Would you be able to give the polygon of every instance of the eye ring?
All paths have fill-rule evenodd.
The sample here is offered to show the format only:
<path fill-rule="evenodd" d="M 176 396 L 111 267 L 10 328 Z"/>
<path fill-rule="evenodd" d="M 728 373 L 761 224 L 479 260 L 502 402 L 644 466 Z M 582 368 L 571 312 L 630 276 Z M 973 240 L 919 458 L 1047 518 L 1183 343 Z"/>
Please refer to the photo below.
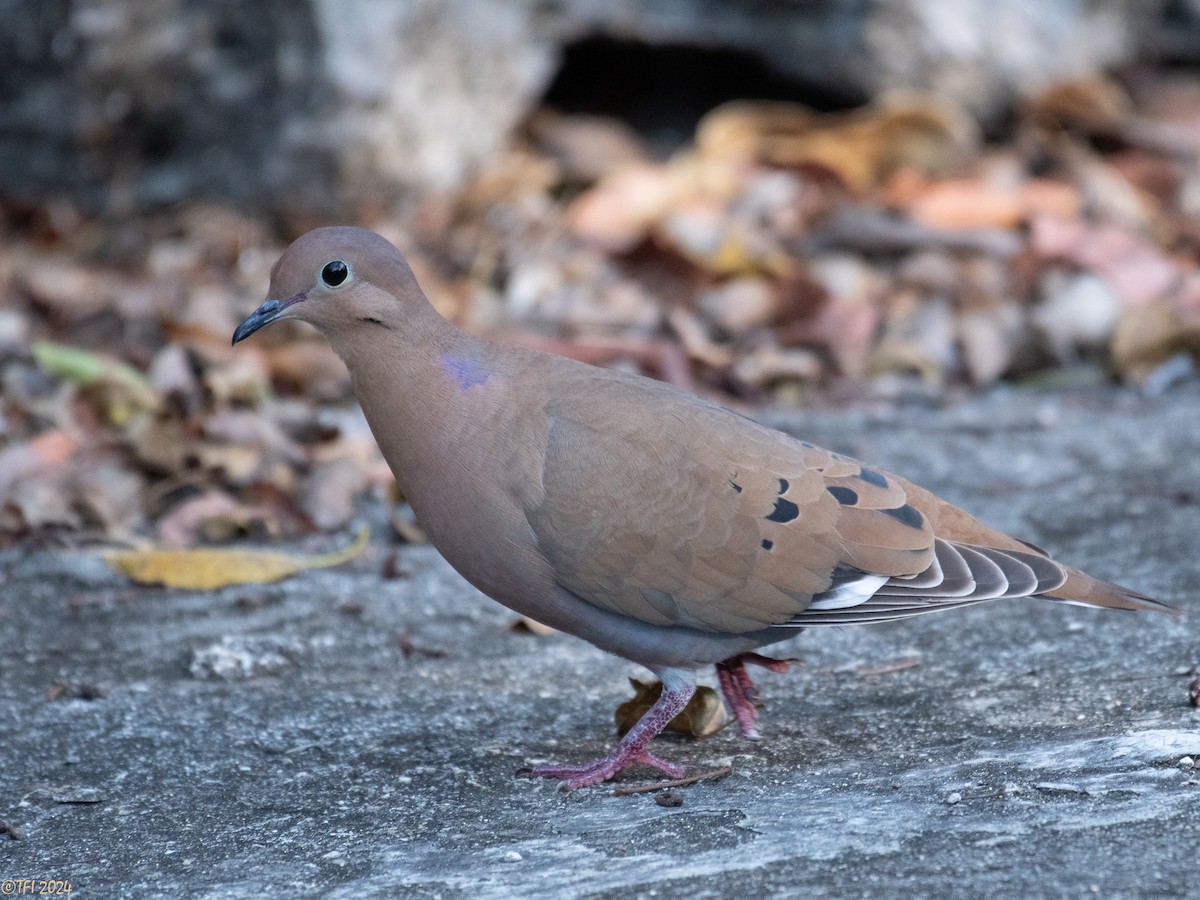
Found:
<path fill-rule="evenodd" d="M 345 261 L 338 259 L 329 262 L 323 266 L 320 272 L 321 281 L 326 287 L 335 288 L 346 283 L 350 278 L 350 268 Z"/>

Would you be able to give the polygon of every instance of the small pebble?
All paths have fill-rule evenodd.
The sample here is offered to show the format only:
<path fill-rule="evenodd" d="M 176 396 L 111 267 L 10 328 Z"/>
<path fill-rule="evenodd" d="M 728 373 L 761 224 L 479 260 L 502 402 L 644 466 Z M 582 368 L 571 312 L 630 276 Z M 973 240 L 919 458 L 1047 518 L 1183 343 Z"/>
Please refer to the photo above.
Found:
<path fill-rule="evenodd" d="M 506 862 L 521 862 L 523 858 L 522 854 L 516 851 L 509 851 L 503 855 L 503 860 Z"/>
<path fill-rule="evenodd" d="M 1185 770 L 1192 770 L 1195 766 L 1194 758 L 1190 756 L 1184 756 L 1179 760 L 1178 765 L 1179 768 Z"/>
<path fill-rule="evenodd" d="M 107 798 L 105 794 L 96 788 L 88 787 L 68 786 L 54 790 L 51 794 L 51 798 L 54 802 L 64 804 L 89 804 L 105 802 Z"/>
<path fill-rule="evenodd" d="M 677 791 L 667 790 L 655 794 L 655 802 L 660 806 L 670 808 L 679 807 L 683 805 L 684 801 L 683 795 Z"/>
<path fill-rule="evenodd" d="M 951 792 L 946 798 L 946 803 L 950 805 L 956 804 L 962 801 L 963 797 L 961 793 L 957 792 Z"/>

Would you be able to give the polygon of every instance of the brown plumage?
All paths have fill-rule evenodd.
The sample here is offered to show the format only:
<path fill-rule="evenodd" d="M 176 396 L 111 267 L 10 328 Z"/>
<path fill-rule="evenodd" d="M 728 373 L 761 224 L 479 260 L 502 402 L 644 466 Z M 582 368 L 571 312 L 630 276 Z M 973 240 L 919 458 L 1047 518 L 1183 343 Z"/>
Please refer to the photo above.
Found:
<path fill-rule="evenodd" d="M 434 544 L 457 570 L 484 592 L 519 612 L 647 666 L 665 682 L 661 699 L 609 755 L 586 766 L 542 767 L 533 774 L 564 778 L 570 788 L 595 783 L 638 761 L 677 775 L 680 769 L 647 753 L 646 745 L 692 696 L 697 668 L 717 663 L 723 690 L 744 733 L 756 736 L 755 691 L 744 664 L 781 666 L 752 652 L 809 626 L 884 621 L 995 599 L 1036 596 L 1097 606 L 1171 611 L 1150 598 L 1065 567 L 1036 547 L 1005 536 L 905 479 L 774 431 L 716 405 L 657 382 L 523 349 L 500 346 L 464 333 L 436 315 L 401 256 L 383 237 L 357 228 L 328 228 L 308 233 L 293 244 L 273 269 L 269 300 L 238 327 L 234 343 L 274 320 L 297 317 L 319 327 L 345 362 L 380 448 Z"/>

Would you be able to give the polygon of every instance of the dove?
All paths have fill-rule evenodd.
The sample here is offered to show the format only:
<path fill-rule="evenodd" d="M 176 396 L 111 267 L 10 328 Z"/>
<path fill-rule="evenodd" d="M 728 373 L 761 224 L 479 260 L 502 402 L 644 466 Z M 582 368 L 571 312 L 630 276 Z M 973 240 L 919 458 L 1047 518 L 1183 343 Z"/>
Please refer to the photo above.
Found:
<path fill-rule="evenodd" d="M 423 529 L 449 564 L 478 589 L 516 612 L 650 669 L 664 684 L 660 698 L 608 753 L 590 763 L 536 766 L 531 776 L 559 779 L 567 790 L 597 784 L 638 763 L 680 778 L 685 769 L 650 752 L 651 741 L 686 705 L 696 688 L 698 672 L 714 665 L 722 692 L 743 735 L 758 738 L 758 692 L 746 666 L 782 671 L 788 664 L 757 653 L 807 627 L 882 622 L 989 601 L 1035 597 L 1099 607 L 1176 612 L 1165 604 L 1062 564 L 1034 545 L 1009 537 L 900 476 L 771 429 L 708 400 L 651 379 L 484 339 L 445 321 L 427 300 L 400 251 L 370 229 L 331 227 L 312 230 L 293 242 L 272 269 L 268 298 L 235 329 L 234 345 L 273 322 L 295 318 L 318 328 L 343 360 L 374 437 Z"/>

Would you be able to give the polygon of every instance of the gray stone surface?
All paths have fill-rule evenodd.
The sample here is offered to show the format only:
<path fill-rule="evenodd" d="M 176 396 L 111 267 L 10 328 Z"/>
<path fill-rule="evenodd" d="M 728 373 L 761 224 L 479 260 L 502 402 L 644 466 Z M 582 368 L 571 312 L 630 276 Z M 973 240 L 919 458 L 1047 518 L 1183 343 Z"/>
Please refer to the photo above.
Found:
<path fill-rule="evenodd" d="M 763 674 L 765 740 L 748 744 L 728 730 L 707 741 L 661 740 L 658 750 L 697 769 L 732 763 L 732 777 L 679 789 L 682 807 L 661 808 L 651 794 L 614 797 L 611 785 L 570 794 L 513 775 L 527 761 L 584 759 L 612 744 L 612 713 L 638 669 L 565 636 L 537 637 L 508 630 L 511 615 L 458 580 L 429 548 L 399 549 L 400 579 L 379 579 L 389 548 L 377 542 L 356 563 L 279 583 L 203 593 L 131 588 L 88 552 L 0 553 L 0 817 L 20 832 L 17 840 L 0 837 L 0 878 L 69 878 L 76 897 L 408 896 L 412 897 L 913 896 L 1195 897 L 1200 772 L 1180 767 L 1182 757 L 1200 758 L 1200 713 L 1187 704 L 1187 686 L 1200 655 L 1195 626 L 1200 578 L 1200 387 L 1193 383 L 1157 400 L 1105 388 L 1063 395 L 1004 390 L 948 408 L 859 409 L 770 416 L 812 438 L 910 475 L 1065 558 L 1188 609 L 1185 618 L 1098 611 L 1034 601 L 1001 603 L 884 626 L 810 631 L 783 649 L 808 661 L 788 676 Z M 56 682 L 76 695 L 101 686 L 107 696 L 51 698 Z M 622 785 L 654 780 L 640 769 L 624 775 Z M 913 659 L 918 667 L 868 674 Z"/>

